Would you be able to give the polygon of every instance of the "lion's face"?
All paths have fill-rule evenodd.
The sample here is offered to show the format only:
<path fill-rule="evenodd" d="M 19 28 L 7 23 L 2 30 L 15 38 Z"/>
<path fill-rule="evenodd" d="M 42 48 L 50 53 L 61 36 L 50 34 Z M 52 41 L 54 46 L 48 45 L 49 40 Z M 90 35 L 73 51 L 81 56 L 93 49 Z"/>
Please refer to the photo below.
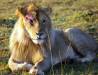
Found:
<path fill-rule="evenodd" d="M 41 44 L 45 42 L 48 36 L 49 31 L 51 28 L 51 21 L 47 13 L 46 9 L 44 9 L 38 8 L 33 5 L 28 5 L 30 6 L 24 7 L 22 8 L 20 12 L 21 14 L 20 18 L 21 17 L 22 17 L 25 30 L 26 30 L 32 40 L 35 44 Z"/>

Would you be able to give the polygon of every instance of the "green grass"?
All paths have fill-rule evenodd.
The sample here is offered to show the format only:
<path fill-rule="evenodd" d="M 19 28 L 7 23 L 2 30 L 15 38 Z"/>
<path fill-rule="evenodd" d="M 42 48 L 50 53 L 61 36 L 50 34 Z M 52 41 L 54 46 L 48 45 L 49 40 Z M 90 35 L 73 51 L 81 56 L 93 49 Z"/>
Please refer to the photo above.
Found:
<path fill-rule="evenodd" d="M 98 0 L 49 0 L 49 1 L 45 3 L 41 3 L 41 0 L 38 0 L 37 4 L 47 6 L 47 5 L 51 6 L 53 11 L 51 15 L 53 26 L 53 27 L 61 29 L 65 29 L 71 27 L 77 27 L 85 31 L 86 32 L 90 33 L 97 41 L 98 39 Z M 15 12 L 16 8 L 22 4 L 27 2 L 27 0 L 0 0 L 0 75 L 28 75 L 28 73 L 26 72 L 12 73 L 9 69 L 7 65 L 8 59 L 10 55 L 9 52 L 8 48 L 9 42 L 8 44 L 10 34 L 11 34 L 12 29 L 14 24 L 16 20 Z M 53 71 L 50 69 L 47 73 L 46 71 L 46 75 L 98 75 L 98 63 L 94 62 L 95 63 L 83 64 L 64 64 L 60 65 L 60 64 L 54 67 Z"/>

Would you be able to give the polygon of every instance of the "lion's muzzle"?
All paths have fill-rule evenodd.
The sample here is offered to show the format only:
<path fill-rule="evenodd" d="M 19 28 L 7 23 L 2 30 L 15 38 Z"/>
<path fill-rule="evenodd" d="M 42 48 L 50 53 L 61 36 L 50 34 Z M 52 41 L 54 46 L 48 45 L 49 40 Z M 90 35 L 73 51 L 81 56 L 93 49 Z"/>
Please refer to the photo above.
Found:
<path fill-rule="evenodd" d="M 36 38 L 32 38 L 33 43 L 37 44 L 41 44 L 45 42 L 47 38 L 47 35 L 45 33 L 39 32 L 40 33 L 36 33 Z"/>

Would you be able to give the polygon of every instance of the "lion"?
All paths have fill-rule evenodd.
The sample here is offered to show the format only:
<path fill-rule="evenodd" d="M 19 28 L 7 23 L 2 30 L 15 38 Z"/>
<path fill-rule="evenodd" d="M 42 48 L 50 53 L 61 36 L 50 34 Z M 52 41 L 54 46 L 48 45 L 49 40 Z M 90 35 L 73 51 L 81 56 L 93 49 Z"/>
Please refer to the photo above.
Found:
<path fill-rule="evenodd" d="M 69 28 L 65 30 L 65 31 L 53 28 L 52 25 L 50 16 L 51 12 L 51 8 L 43 8 L 38 6 L 33 3 L 31 3 L 24 6 L 20 7 L 16 10 L 16 14 L 18 17 L 18 19 L 15 25 L 11 35 L 10 38 L 9 46 L 11 54 L 11 55 L 8 62 L 9 68 L 13 71 L 27 70 L 30 74 L 40 75 L 44 75 L 44 72 L 50 68 L 51 67 L 59 63 L 67 60 L 68 59 L 72 59 L 78 62 L 83 62 L 81 63 L 88 62 L 92 62 L 96 57 L 96 53 L 97 45 L 95 40 L 88 34 L 79 29 L 75 28 Z"/>

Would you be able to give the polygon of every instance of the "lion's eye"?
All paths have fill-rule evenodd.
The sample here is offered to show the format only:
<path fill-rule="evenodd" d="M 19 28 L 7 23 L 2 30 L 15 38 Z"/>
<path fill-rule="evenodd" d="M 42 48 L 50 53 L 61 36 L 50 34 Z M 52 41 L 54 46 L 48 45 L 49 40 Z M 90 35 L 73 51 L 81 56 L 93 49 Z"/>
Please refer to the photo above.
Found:
<path fill-rule="evenodd" d="M 42 23 L 45 24 L 46 20 L 44 19 L 43 18 Z"/>
<path fill-rule="evenodd" d="M 33 24 L 33 20 L 30 19 L 30 24 Z"/>
<path fill-rule="evenodd" d="M 25 17 L 27 21 L 29 21 L 30 24 L 33 25 L 33 21 L 35 21 L 35 18 L 31 16 L 26 15 L 28 16 Z"/>

